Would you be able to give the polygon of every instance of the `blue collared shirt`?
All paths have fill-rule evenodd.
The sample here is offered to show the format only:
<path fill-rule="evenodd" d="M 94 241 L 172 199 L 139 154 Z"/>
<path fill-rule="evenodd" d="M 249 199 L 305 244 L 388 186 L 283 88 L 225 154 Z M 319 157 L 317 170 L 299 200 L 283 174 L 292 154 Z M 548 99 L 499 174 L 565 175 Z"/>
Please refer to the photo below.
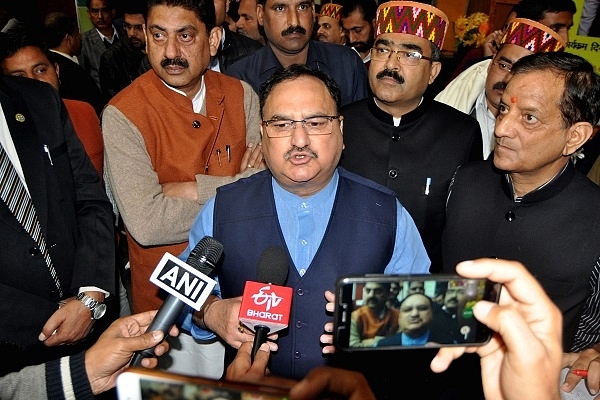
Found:
<path fill-rule="evenodd" d="M 301 276 L 305 274 L 322 240 L 330 218 L 337 190 L 339 175 L 336 169 L 332 179 L 321 191 L 309 197 L 300 197 L 284 189 L 273 179 L 272 184 L 275 203 L 278 217 L 280 221 L 287 221 L 281 227 L 287 248 L 298 271 Z M 430 262 L 417 229 L 410 215 L 398 202 L 397 214 L 396 240 L 393 255 L 384 270 L 386 274 L 429 274 Z M 190 231 L 188 248 L 178 257 L 182 260 L 186 260 L 191 250 L 203 237 L 213 235 L 213 220 L 215 196 L 207 201 L 194 222 Z M 202 329 L 193 324 L 191 308 L 187 308 L 181 327 L 192 334 L 198 340 L 210 339 L 214 337 L 213 333 Z M 220 289 L 218 283 L 213 293 L 220 296 Z"/>

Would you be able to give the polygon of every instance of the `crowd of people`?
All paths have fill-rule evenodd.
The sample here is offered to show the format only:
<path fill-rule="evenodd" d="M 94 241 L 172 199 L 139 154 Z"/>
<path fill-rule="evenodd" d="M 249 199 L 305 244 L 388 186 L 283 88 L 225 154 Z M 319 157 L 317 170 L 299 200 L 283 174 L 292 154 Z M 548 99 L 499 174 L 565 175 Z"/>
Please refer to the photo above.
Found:
<path fill-rule="evenodd" d="M 429 92 L 444 66 L 441 50 L 445 40 L 452 40 L 452 23 L 440 8 L 418 1 L 337 0 L 319 5 L 309 0 L 227 0 L 85 0 L 91 29 L 81 33 L 76 17 L 57 9 L 37 20 L 3 9 L 0 43 L 0 271 L 0 351 L 0 398 L 89 398 L 110 393 L 135 351 L 155 347 L 155 358 L 144 359 L 141 365 L 192 376 L 275 384 L 290 388 L 290 398 L 314 398 L 323 391 L 355 399 L 397 399 L 399 377 L 416 386 L 424 399 L 536 398 L 560 399 L 580 384 L 594 395 L 600 390 L 600 185 L 591 161 L 585 171 L 574 156 L 592 142 L 600 122 L 600 77 L 588 61 L 565 51 L 576 8 L 572 0 L 521 0 L 485 46 L 480 58 L 461 68 L 439 93 Z M 466 278 L 487 278 L 504 285 L 498 304 L 480 301 L 468 310 L 495 334 L 484 346 L 347 352 L 335 348 L 332 317 L 337 277 L 346 274 L 431 274 L 456 273 Z M 350 347 L 423 346 L 430 342 L 462 344 L 470 331 L 463 323 L 464 288 L 459 278 L 437 286 L 399 280 L 393 283 L 368 282 L 362 289 L 362 306 L 351 314 Z M 223 244 L 224 252 L 213 275 L 218 284 L 199 310 L 186 306 L 170 335 L 145 331 L 166 297 L 149 279 L 167 251 L 185 261 L 198 242 L 207 235 Z M 257 266 L 265 248 L 282 247 L 290 265 L 285 285 L 294 288 L 288 327 L 271 335 L 255 355 L 250 353 L 255 332 L 238 320 L 245 282 L 258 280 Z M 560 370 L 587 370 L 587 379 L 570 371 L 561 382 Z M 125 261 L 132 285 L 126 289 L 122 281 Z"/>

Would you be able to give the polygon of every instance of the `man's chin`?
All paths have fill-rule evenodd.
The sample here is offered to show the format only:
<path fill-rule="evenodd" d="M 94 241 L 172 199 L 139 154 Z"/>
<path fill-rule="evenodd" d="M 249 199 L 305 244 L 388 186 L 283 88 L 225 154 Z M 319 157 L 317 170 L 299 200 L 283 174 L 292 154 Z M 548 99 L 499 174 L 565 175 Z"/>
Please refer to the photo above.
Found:
<path fill-rule="evenodd" d="M 363 53 L 369 51 L 370 51 L 371 46 L 370 46 L 365 43 L 359 42 L 361 43 L 352 43 L 351 46 L 358 52 Z"/>

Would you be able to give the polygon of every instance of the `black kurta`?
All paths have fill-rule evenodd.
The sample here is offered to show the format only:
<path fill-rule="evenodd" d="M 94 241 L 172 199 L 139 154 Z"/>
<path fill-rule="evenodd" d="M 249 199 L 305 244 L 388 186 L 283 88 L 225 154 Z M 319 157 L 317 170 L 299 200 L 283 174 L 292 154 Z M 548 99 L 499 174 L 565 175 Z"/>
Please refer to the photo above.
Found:
<path fill-rule="evenodd" d="M 589 347 L 600 340 L 600 297 L 598 283 L 600 242 L 600 188 L 584 176 L 571 165 L 560 175 L 547 185 L 522 197 L 521 202 L 513 201 L 512 188 L 504 174 L 494 168 L 491 160 L 460 167 L 450 189 L 448 204 L 446 229 L 443 236 L 444 272 L 453 272 L 457 262 L 483 257 L 493 257 L 520 261 L 537 278 L 549 296 L 563 313 L 563 345 L 565 351 L 578 351 Z"/>
<path fill-rule="evenodd" d="M 373 180 L 395 191 L 398 199 L 411 215 L 419 231 L 432 263 L 430 272 L 439 272 L 441 268 L 441 236 L 445 221 L 445 202 L 450 181 L 458 166 L 472 160 L 482 160 L 482 143 L 479 124 L 474 118 L 442 103 L 426 99 L 414 110 L 402 116 L 400 125 L 395 128 L 392 115 L 381 110 L 374 102 L 373 97 L 350 104 L 342 108 L 344 119 L 344 139 L 345 147 L 340 165 L 352 172 Z"/>

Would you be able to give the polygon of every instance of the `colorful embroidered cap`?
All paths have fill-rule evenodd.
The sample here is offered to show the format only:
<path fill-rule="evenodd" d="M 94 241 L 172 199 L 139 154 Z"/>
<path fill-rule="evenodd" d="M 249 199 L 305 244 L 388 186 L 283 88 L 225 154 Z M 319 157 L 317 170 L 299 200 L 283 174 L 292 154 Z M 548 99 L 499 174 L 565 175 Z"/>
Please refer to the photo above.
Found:
<path fill-rule="evenodd" d="M 378 7 L 375 20 L 375 37 L 385 33 L 401 33 L 414 35 L 428 40 L 434 43 L 441 50 L 449 22 L 448 18 L 444 12 L 430 5 L 416 2 L 406 1 L 391 1 L 382 4 Z"/>
<path fill-rule="evenodd" d="M 319 16 L 325 16 L 330 17 L 339 21 L 341 18 L 341 12 L 342 6 L 337 4 L 331 3 L 326 3 L 321 6 L 321 8 Z"/>
<path fill-rule="evenodd" d="M 501 40 L 501 44 L 514 44 L 522 47 L 534 53 L 553 52 L 563 51 L 566 47 L 562 37 L 548 27 L 538 22 L 529 19 L 517 18 L 510 22 Z"/>

